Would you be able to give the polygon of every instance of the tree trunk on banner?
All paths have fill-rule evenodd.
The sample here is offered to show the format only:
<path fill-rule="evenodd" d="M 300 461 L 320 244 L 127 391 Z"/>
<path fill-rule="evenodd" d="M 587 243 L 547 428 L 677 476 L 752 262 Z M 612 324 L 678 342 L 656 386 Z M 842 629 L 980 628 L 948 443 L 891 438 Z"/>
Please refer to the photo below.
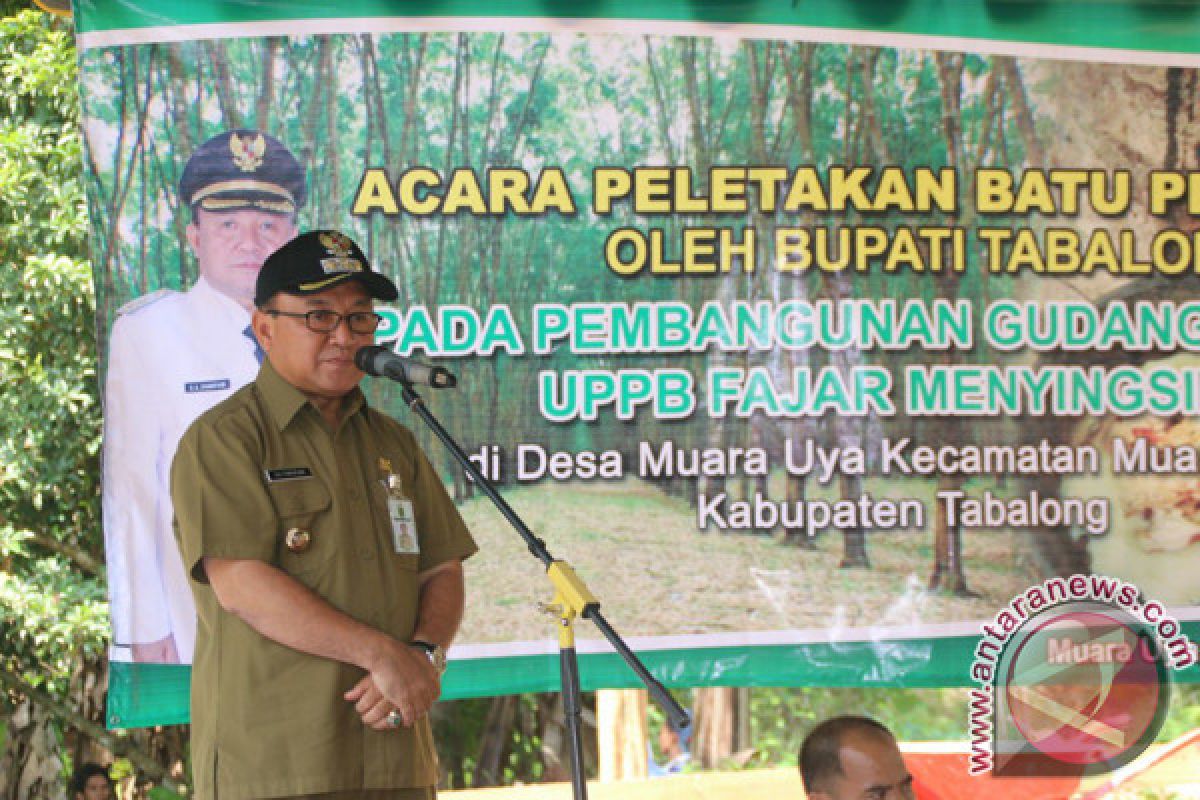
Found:
<path fill-rule="evenodd" d="M 859 525 L 843 528 L 843 558 L 838 567 L 845 569 L 852 568 L 870 568 L 870 562 L 866 547 L 866 531 Z M 842 473 L 839 480 L 842 492 L 842 499 L 852 502 L 863 495 L 863 485 L 861 476 Z"/>
<path fill-rule="evenodd" d="M 693 757 L 706 769 L 716 768 L 725 760 L 732 758 L 737 751 L 749 744 L 749 690 L 730 687 L 712 687 L 695 689 L 695 729 Z"/>
<path fill-rule="evenodd" d="M 945 503 L 936 503 L 934 534 L 934 569 L 929 581 L 929 588 L 962 597 L 978 596 L 968 588 L 963 562 L 961 530 L 959 526 L 950 524 Z M 939 492 L 959 491 L 964 483 L 961 476 L 940 474 L 936 485 Z"/>
<path fill-rule="evenodd" d="M 783 544 L 798 547 L 804 549 L 815 549 L 815 544 L 806 523 L 797 528 L 784 528 Z M 806 479 L 802 476 L 788 475 L 786 483 L 786 499 L 789 504 L 802 503 L 806 501 Z"/>
<path fill-rule="evenodd" d="M 647 774 L 648 742 L 647 719 L 648 693 L 644 690 L 601 690 L 596 693 L 597 713 L 599 769 L 599 779 L 602 783 L 645 778 Z"/>

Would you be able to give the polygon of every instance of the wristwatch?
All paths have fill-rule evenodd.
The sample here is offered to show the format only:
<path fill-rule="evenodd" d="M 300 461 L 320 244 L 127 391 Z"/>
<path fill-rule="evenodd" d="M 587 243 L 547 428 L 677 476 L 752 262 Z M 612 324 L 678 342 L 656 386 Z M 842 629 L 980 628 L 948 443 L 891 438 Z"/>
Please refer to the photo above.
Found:
<path fill-rule="evenodd" d="M 444 649 L 439 645 L 422 640 L 412 640 L 409 645 L 421 649 L 425 652 L 431 664 L 439 676 L 443 674 L 446 668 L 447 659 Z"/>

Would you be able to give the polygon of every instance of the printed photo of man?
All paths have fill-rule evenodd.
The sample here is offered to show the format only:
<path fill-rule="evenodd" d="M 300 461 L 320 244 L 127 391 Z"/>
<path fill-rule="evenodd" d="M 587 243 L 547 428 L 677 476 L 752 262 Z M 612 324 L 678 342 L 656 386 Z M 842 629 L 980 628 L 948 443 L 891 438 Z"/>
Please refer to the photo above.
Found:
<path fill-rule="evenodd" d="M 195 418 L 254 378 L 263 354 L 249 326 L 256 280 L 265 257 L 296 235 L 296 214 L 307 198 L 304 168 L 281 141 L 264 132 L 241 129 L 224 132 L 201 144 L 188 160 L 179 183 L 179 199 L 191 214 L 185 235 L 198 265 L 198 280 L 186 291 L 160 290 L 138 298 L 119 309 L 111 332 L 105 386 L 105 428 L 103 462 L 103 516 L 109 575 L 114 660 L 162 663 L 191 663 L 195 638 L 195 609 L 171 528 L 172 513 L 168 473 L 180 437 Z"/>

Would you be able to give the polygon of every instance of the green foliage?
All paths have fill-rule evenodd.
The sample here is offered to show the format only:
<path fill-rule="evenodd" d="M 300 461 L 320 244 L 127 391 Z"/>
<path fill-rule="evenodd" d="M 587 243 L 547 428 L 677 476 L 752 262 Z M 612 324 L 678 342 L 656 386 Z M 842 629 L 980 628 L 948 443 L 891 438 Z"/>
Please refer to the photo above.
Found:
<path fill-rule="evenodd" d="M 0 206 L 0 253 L 7 261 L 24 252 L 57 252 L 70 255 L 83 255 L 85 224 L 83 198 L 78 176 L 80 164 L 76 78 L 73 42 L 68 30 L 46 13 L 26 12 L 0 21 L 0 153 L 0 190 L 3 202 Z"/>
<path fill-rule="evenodd" d="M 489 711 L 500 698 L 484 698 L 460 700 L 441 704 L 434 714 L 434 732 L 448 787 L 456 789 L 493 785 L 508 785 L 537 782 L 543 779 L 545 767 L 541 733 L 547 721 L 546 716 L 552 704 L 545 699 L 552 695 L 523 694 L 512 699 L 516 703 L 514 724 L 511 729 L 500 734 L 505 737 L 497 776 L 482 775 L 478 759 L 484 744 L 483 740 L 488 723 Z"/>
<path fill-rule="evenodd" d="M 95 366 L 94 297 L 85 248 L 86 215 L 79 171 L 81 160 L 73 39 L 66 23 L 42 12 L 26 11 L 0 20 L 0 265 L 0 382 L 5 388 L 0 397 L 0 658 L 3 668 L 54 691 L 64 690 L 74 657 L 100 654 L 107 628 L 103 583 L 99 576 L 87 573 L 86 566 L 102 561 L 97 480 L 100 425 Z"/>
<path fill-rule="evenodd" d="M 1168 712 L 1157 740 L 1161 742 L 1171 741 L 1200 727 L 1200 684 L 1189 683 L 1172 685 Z"/>

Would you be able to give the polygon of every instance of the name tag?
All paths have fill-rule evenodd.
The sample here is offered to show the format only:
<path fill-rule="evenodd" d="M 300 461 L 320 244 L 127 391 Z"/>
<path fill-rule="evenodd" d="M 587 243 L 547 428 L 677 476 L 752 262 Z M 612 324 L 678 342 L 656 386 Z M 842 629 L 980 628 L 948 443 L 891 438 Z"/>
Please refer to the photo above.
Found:
<path fill-rule="evenodd" d="M 231 387 L 231 381 L 228 379 L 218 379 L 205 381 L 187 382 L 184 386 L 186 393 L 196 393 L 226 390 Z"/>
<path fill-rule="evenodd" d="M 291 468 L 270 469 L 264 471 L 265 476 L 268 483 L 287 481 L 299 479 L 311 478 L 313 475 L 312 471 L 306 467 L 289 467 Z"/>

